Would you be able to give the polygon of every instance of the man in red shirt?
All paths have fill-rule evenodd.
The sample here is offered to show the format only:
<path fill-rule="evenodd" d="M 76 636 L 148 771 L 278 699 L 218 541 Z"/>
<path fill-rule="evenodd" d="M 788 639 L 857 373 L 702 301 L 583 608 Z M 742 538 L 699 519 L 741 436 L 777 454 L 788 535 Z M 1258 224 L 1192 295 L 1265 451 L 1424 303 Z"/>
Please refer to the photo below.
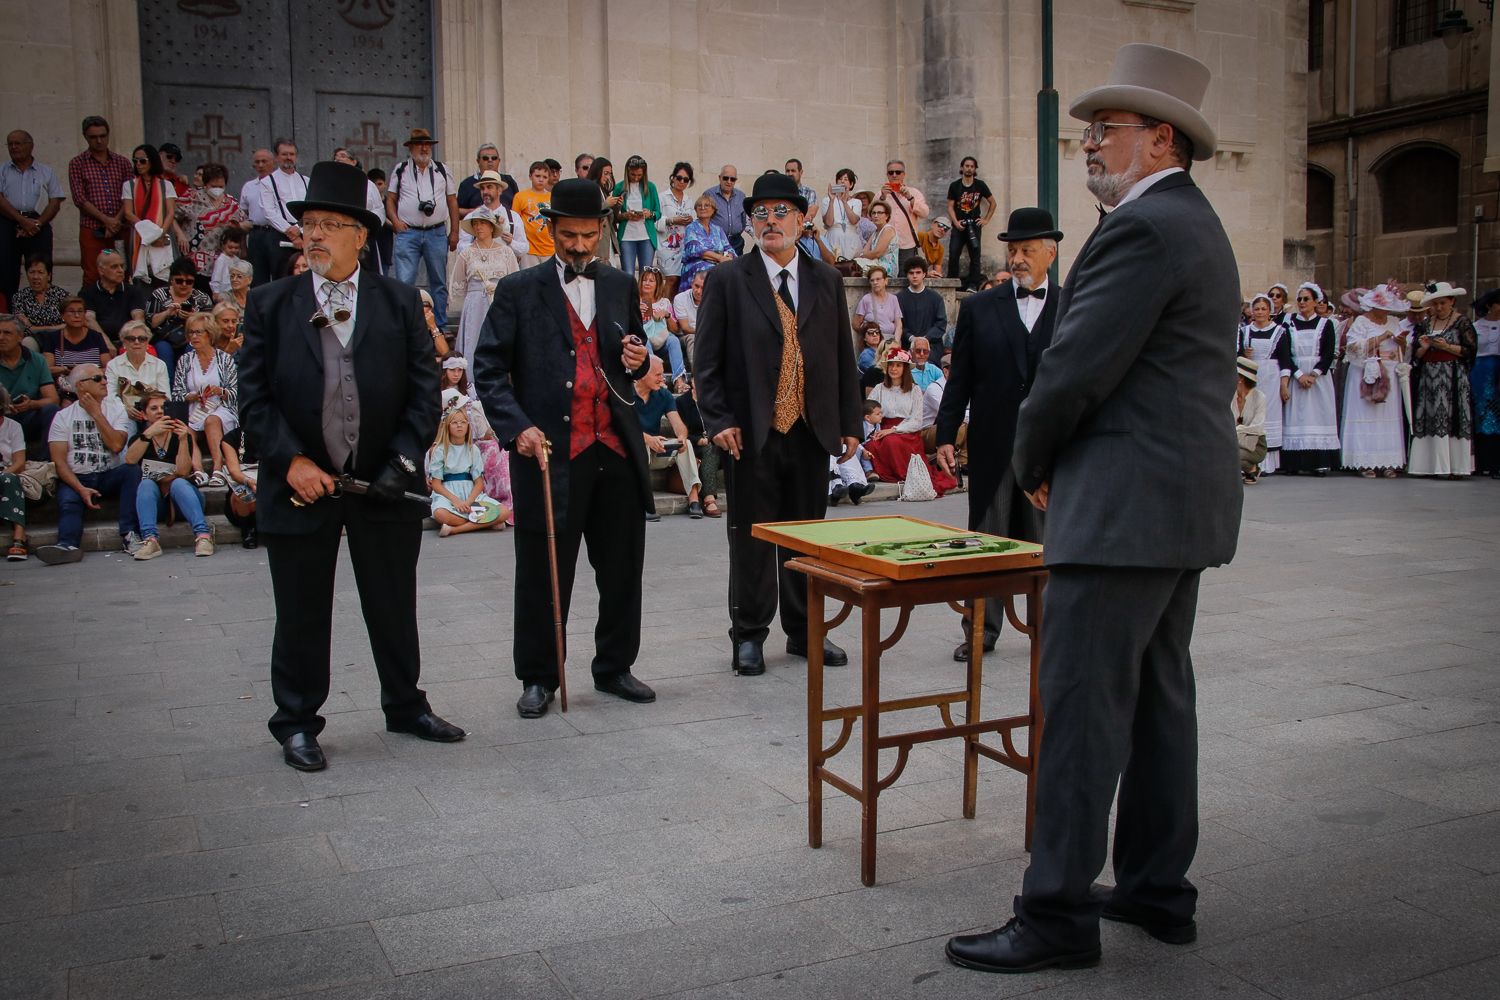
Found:
<path fill-rule="evenodd" d="M 516 708 L 523 719 L 543 716 L 559 682 L 554 635 L 542 475 L 551 475 L 562 619 L 566 623 L 580 541 L 586 543 L 600 596 L 592 669 L 595 689 L 634 702 L 654 702 L 656 693 L 630 673 L 640 645 L 645 512 L 655 511 L 644 445 L 634 410 L 632 380 L 645 376 L 649 367 L 634 279 L 594 257 L 609 210 L 597 182 L 572 177 L 557 184 L 542 212 L 553 240 L 554 256 L 500 281 L 474 353 L 475 385 L 495 433 L 519 456 L 510 466 L 517 523 L 514 634 L 515 671 L 524 688 Z M 552 448 L 545 472 L 538 459 L 549 442 Z"/>
<path fill-rule="evenodd" d="M 121 192 L 126 181 L 134 177 L 130 159 L 109 150 L 110 126 L 102 116 L 89 116 L 82 121 L 82 132 L 88 148 L 69 161 L 68 172 L 71 194 L 80 214 L 79 242 L 83 269 L 83 282 L 86 286 L 98 280 L 97 259 L 101 251 L 116 248 L 116 243 L 123 238 L 126 227 L 122 212 Z"/>

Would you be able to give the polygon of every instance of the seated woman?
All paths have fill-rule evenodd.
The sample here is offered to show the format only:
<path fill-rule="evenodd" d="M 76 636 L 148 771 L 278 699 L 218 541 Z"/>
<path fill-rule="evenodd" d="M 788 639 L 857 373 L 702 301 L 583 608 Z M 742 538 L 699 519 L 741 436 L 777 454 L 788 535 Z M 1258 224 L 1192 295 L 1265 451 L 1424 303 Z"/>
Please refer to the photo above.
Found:
<path fill-rule="evenodd" d="M 870 320 L 865 320 L 862 332 L 862 348 L 857 359 L 857 369 L 863 375 L 876 365 L 877 353 L 883 338 L 879 324 Z"/>
<path fill-rule="evenodd" d="M 701 483 L 701 500 L 705 516 L 712 518 L 722 517 L 722 511 L 717 502 L 717 494 L 724 489 L 723 453 L 707 436 L 698 404 L 695 380 L 688 376 L 689 391 L 677 397 L 675 402 L 679 416 L 687 429 L 699 464 L 699 476 Z"/>
<path fill-rule="evenodd" d="M 180 256 L 170 267 L 170 284 L 151 292 L 147 312 L 148 321 L 153 332 L 153 346 L 157 356 L 172 370 L 185 347 L 184 320 L 189 314 L 197 312 L 207 313 L 213 307 L 210 297 L 195 287 L 197 271 L 190 258 Z"/>
<path fill-rule="evenodd" d="M 888 274 L 884 267 L 877 265 L 868 270 L 867 274 L 872 290 L 862 296 L 855 308 L 851 323 L 855 331 L 861 331 L 867 322 L 875 322 L 883 338 L 901 342 L 903 322 L 901 308 L 897 297 L 888 291 Z"/>
<path fill-rule="evenodd" d="M 119 399 L 124 405 L 128 416 L 139 426 L 144 419 L 143 406 L 147 395 L 154 391 L 166 396 L 170 393 L 170 374 L 162 361 L 147 352 L 151 332 L 143 320 L 130 320 L 121 329 L 119 335 L 123 352 L 111 360 L 105 368 L 106 388 L 110 397 Z"/>
<path fill-rule="evenodd" d="M 868 275 L 874 267 L 880 267 L 888 276 L 897 270 L 899 251 L 895 228 L 890 224 L 889 207 L 883 203 L 875 203 L 869 209 L 869 221 L 874 225 L 874 230 L 854 259 Z"/>
<path fill-rule="evenodd" d="M 674 392 L 679 393 L 687 390 L 684 381 L 685 369 L 682 345 L 678 335 L 679 327 L 670 302 L 662 293 L 665 283 L 663 273 L 651 264 L 641 270 L 639 278 L 639 305 L 644 332 L 652 350 L 671 366 Z"/>
<path fill-rule="evenodd" d="M 11 539 L 6 556 L 7 561 L 26 561 L 29 553 L 27 544 L 25 498 L 20 477 L 26 466 L 27 452 L 22 428 L 15 420 L 7 417 L 11 403 L 10 393 L 0 384 L 0 524 L 9 523 L 11 530 Z"/>
<path fill-rule="evenodd" d="M 201 435 L 205 447 L 203 451 L 215 470 L 207 481 L 225 487 L 243 500 L 252 495 L 248 480 L 238 460 L 238 384 L 237 365 L 230 355 L 212 346 L 212 318 L 206 311 L 188 315 L 185 324 L 188 351 L 178 360 L 173 380 L 172 399 L 190 403 L 187 424 L 195 435 Z"/>
<path fill-rule="evenodd" d="M 192 526 L 195 537 L 195 556 L 205 557 L 214 554 L 212 533 L 207 523 L 201 495 L 191 482 L 191 433 L 187 425 L 165 414 L 165 396 L 152 392 L 144 403 L 145 429 L 130 442 L 125 451 L 124 461 L 141 466 L 141 476 L 134 498 L 142 543 L 132 556 L 135 561 L 147 561 L 163 555 L 159 539 L 158 518 L 162 499 L 168 496 Z M 121 502 L 130 502 L 130 498 L 121 497 Z"/>
<path fill-rule="evenodd" d="M 434 301 L 430 293 L 425 289 L 417 289 L 422 305 L 423 315 L 429 334 L 432 338 L 436 360 L 441 361 L 446 358 L 452 353 L 452 349 L 444 332 L 437 320 Z"/>
<path fill-rule="evenodd" d="M 427 455 L 426 470 L 431 496 L 432 517 L 440 524 L 439 536 L 489 529 L 504 529 L 510 513 L 501 503 L 485 494 L 484 465 L 483 457 L 473 440 L 468 407 L 460 396 L 443 412 L 436 439 Z"/>
<path fill-rule="evenodd" d="M 664 385 L 662 360 L 654 355 L 649 358 L 649 373 L 636 380 L 634 405 L 647 452 L 649 468 L 655 470 L 665 469 L 675 465 L 688 499 L 687 514 L 694 519 L 702 518 L 705 512 L 700 497 L 702 486 L 695 449 L 691 446 L 688 430 L 677 411 L 675 398 Z M 660 436 L 661 423 L 665 417 L 674 435 L 670 438 Z M 648 515 L 648 520 L 659 520 L 659 516 Z"/>
<path fill-rule="evenodd" d="M 882 481 L 904 482 L 911 457 L 926 458 L 921 433 L 924 415 L 924 395 L 916 389 L 910 371 L 910 355 L 897 347 L 886 356 L 884 381 L 870 392 L 868 399 L 879 404 L 883 418 L 880 429 L 874 432 L 864 446 L 876 473 Z"/>
<path fill-rule="evenodd" d="M 713 198 L 702 194 L 694 203 L 695 220 L 687 226 L 684 234 L 682 267 L 679 286 L 690 286 L 693 276 L 700 271 L 705 271 L 736 256 L 723 229 L 713 220 L 716 210 Z"/>
<path fill-rule="evenodd" d="M 248 304 L 248 295 L 253 278 L 253 266 L 249 261 L 236 258 L 228 260 L 226 267 L 230 289 L 215 296 L 219 302 L 233 304 L 243 313 Z"/>
<path fill-rule="evenodd" d="M 62 304 L 61 313 L 63 327 L 44 355 L 45 360 L 54 380 L 65 378 L 71 369 L 81 364 L 93 364 L 105 369 L 114 355 L 114 348 L 106 336 L 88 327 L 86 306 L 82 298 L 70 297 Z"/>
<path fill-rule="evenodd" d="M 11 309 L 23 320 L 23 333 L 34 339 L 34 344 L 27 346 L 39 351 L 50 344 L 62 327 L 61 306 L 71 297 L 71 293 L 52 283 L 53 272 L 50 257 L 33 253 L 26 258 L 25 271 L 28 287 L 17 292 L 12 297 Z"/>

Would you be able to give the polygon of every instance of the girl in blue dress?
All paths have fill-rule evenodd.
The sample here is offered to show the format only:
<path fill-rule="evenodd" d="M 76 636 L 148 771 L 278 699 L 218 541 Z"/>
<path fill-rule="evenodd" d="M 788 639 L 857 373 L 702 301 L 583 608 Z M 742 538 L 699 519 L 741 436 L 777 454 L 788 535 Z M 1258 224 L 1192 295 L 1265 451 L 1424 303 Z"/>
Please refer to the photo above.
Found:
<path fill-rule="evenodd" d="M 484 456 L 474 442 L 467 407 L 461 404 L 450 407 L 444 411 L 435 442 L 427 454 L 426 469 L 431 496 L 432 517 L 440 524 L 440 536 L 479 530 L 504 528 L 510 512 L 501 504 L 484 493 Z"/>

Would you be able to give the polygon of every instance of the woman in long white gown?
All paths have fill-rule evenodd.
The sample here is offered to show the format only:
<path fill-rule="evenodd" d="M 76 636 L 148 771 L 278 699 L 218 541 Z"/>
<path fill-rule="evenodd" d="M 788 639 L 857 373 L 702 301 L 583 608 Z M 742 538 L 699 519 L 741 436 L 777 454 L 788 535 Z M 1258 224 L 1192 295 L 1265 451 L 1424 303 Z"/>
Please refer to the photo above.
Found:
<path fill-rule="evenodd" d="M 1288 398 L 1291 367 L 1288 339 L 1284 328 L 1273 320 L 1274 303 L 1267 295 L 1259 294 L 1250 301 L 1251 321 L 1240 329 L 1240 354 L 1255 361 L 1258 367 L 1257 387 L 1265 396 L 1268 403 L 1265 416 L 1266 454 L 1260 465 L 1261 474 L 1273 474 L 1279 469 L 1283 427 L 1283 405 Z"/>
<path fill-rule="evenodd" d="M 458 332 L 457 352 L 467 359 L 472 359 L 477 340 L 499 279 L 519 269 L 517 257 L 510 247 L 496 239 L 501 223 L 490 209 L 480 206 L 461 221 L 461 228 L 475 237 L 474 241 L 456 256 L 450 281 L 449 299 L 456 300 L 461 296 L 463 303 Z"/>
<path fill-rule="evenodd" d="M 1399 317 L 1409 309 L 1407 301 L 1383 286 L 1367 291 L 1359 300 L 1364 313 L 1353 320 L 1345 336 L 1346 362 L 1341 458 L 1344 469 L 1359 470 L 1366 479 L 1382 475 L 1392 479 L 1406 463 L 1405 424 L 1399 379 L 1408 341 Z"/>

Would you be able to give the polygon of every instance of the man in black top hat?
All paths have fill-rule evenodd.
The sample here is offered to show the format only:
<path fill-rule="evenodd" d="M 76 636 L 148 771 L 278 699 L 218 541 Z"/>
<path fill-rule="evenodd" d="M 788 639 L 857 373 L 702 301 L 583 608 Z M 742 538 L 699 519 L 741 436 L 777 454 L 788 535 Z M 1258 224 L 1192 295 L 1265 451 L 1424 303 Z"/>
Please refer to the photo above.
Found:
<path fill-rule="evenodd" d="M 465 732 L 434 715 L 419 684 L 420 658 L 416 612 L 416 570 L 426 505 L 407 500 L 405 492 L 427 493 L 419 473 L 439 419 L 439 376 L 416 290 L 359 266 L 359 253 L 381 220 L 366 209 L 366 177 L 357 167 L 322 161 L 312 171 L 306 197 L 286 206 L 304 232 L 310 272 L 253 289 L 249 299 L 240 362 L 241 418 L 262 462 L 256 517 L 260 536 L 267 547 L 277 615 L 271 658 L 273 695 L 277 708 L 268 725 L 290 767 L 317 771 L 327 764 L 317 740 L 325 721 L 318 713 L 329 692 L 329 650 L 335 572 L 341 535 L 345 533 L 381 690 L 387 730 L 442 742 L 462 740 Z M 340 475 L 368 483 L 368 495 L 352 494 Z"/>
<path fill-rule="evenodd" d="M 1010 281 L 967 298 L 959 310 L 948 379 L 936 421 L 937 461 L 947 472 L 955 472 L 957 432 L 968 416 L 969 487 L 969 529 L 1038 543 L 1042 540 L 1043 513 L 1032 506 L 1018 485 L 1010 464 L 1019 409 L 1033 382 L 1040 357 L 1050 342 L 1057 311 L 1057 296 L 1049 284 L 1049 270 L 1057 256 L 1057 241 L 1063 237 L 1046 208 L 1014 209 L 999 240 L 1005 243 Z M 986 600 L 984 649 L 993 649 L 1005 618 L 1002 601 Z M 953 658 L 965 662 L 970 654 L 968 629 Z"/>
<path fill-rule="evenodd" d="M 827 513 L 829 456 L 852 457 L 862 431 L 862 402 L 842 278 L 834 268 L 798 251 L 797 243 L 808 204 L 792 177 L 773 172 L 759 176 L 745 206 L 758 247 L 709 271 L 698 316 L 695 355 L 699 408 L 708 434 L 733 459 L 728 468 L 732 666 L 741 675 L 764 673 L 763 645 L 778 607 L 789 654 L 808 655 L 805 578 L 787 570 L 775 546 L 750 537 L 755 522 L 819 519 Z M 847 664 L 846 653 L 828 640 L 822 650 L 825 664 Z"/>
<path fill-rule="evenodd" d="M 633 278 L 594 258 L 609 211 L 598 183 L 573 177 L 554 186 L 549 206 L 541 208 L 553 235 L 554 258 L 500 280 L 473 357 L 475 385 L 496 435 L 521 459 L 510 464 L 517 525 L 514 632 L 515 671 L 524 688 L 516 708 L 523 719 L 543 716 L 559 683 L 542 477 L 549 474 L 554 510 L 562 621 L 567 620 L 579 543 L 586 542 L 600 596 L 592 670 L 595 689 L 634 702 L 654 702 L 656 693 L 630 673 L 640 645 L 645 512 L 654 510 L 644 443 L 634 411 L 632 381 L 647 374 L 648 359 Z"/>

